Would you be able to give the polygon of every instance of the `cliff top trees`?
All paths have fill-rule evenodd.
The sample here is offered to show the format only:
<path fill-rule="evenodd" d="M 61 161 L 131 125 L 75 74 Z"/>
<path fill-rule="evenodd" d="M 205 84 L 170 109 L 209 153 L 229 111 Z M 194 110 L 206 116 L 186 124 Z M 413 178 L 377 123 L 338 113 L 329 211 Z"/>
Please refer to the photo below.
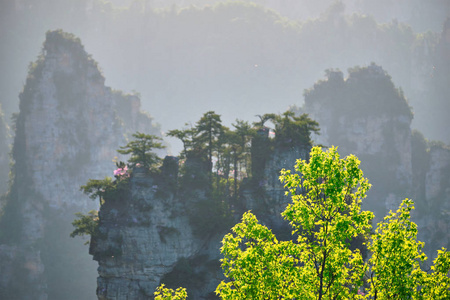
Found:
<path fill-rule="evenodd" d="M 209 179 L 210 185 L 213 189 L 213 176 L 215 180 L 216 189 L 220 184 L 220 178 L 224 178 L 227 183 L 231 180 L 234 188 L 232 192 L 236 199 L 238 180 L 251 175 L 256 178 L 263 175 L 264 163 L 270 156 L 275 148 L 311 147 L 312 143 L 310 136 L 312 132 L 319 133 L 318 123 L 304 114 L 297 116 L 291 111 L 287 111 L 282 114 L 269 113 L 259 116 L 260 121 L 254 122 L 252 127 L 248 122 L 241 120 L 236 120 L 231 129 L 221 124 L 221 116 L 212 111 L 207 111 L 193 127 L 181 130 L 176 129 L 168 131 L 167 135 L 179 138 L 183 144 L 183 150 L 180 155 L 181 159 L 191 157 L 189 165 L 185 165 L 185 170 L 194 164 L 197 168 L 202 160 L 200 171 L 206 168 L 206 174 L 191 174 L 197 177 L 206 175 Z M 274 139 L 269 138 L 270 129 L 276 134 Z M 270 122 L 273 127 L 272 130 L 264 124 Z M 226 190 L 224 194 L 230 194 Z M 194 159 L 198 161 L 193 164 Z"/>
<path fill-rule="evenodd" d="M 128 165 L 123 162 L 116 163 L 117 168 L 114 172 L 115 181 L 110 176 L 100 180 L 94 179 L 89 179 L 87 183 L 79 188 L 93 200 L 98 198 L 100 207 L 107 200 L 120 200 L 127 196 L 129 185 L 129 179 L 131 170 L 128 169 Z M 162 140 L 155 136 L 137 132 L 132 136 L 136 139 L 131 141 L 128 144 L 117 151 L 122 154 L 131 154 L 129 161 L 132 167 L 139 165 L 150 171 L 155 171 L 155 169 L 162 160 L 151 150 L 155 149 L 161 149 L 165 147 L 160 143 L 155 140 Z M 89 235 L 93 238 L 97 232 L 98 224 L 98 212 L 91 210 L 88 214 L 76 213 L 77 218 L 71 224 L 76 228 L 70 235 L 71 237 Z"/>
<path fill-rule="evenodd" d="M 158 141 L 162 139 L 156 136 L 138 132 L 132 135 L 135 139 L 131 141 L 125 146 L 121 147 L 122 148 L 116 151 L 121 154 L 132 154 L 128 161 L 134 166 L 139 164 L 146 169 L 154 169 L 162 160 L 152 151 L 155 149 L 161 149 L 166 148 Z"/>
<path fill-rule="evenodd" d="M 131 154 L 129 161 L 132 167 L 137 166 L 141 166 L 147 170 L 154 171 L 162 160 L 153 151 L 153 149 L 161 149 L 165 147 L 158 141 L 162 138 L 138 132 L 132 135 L 136 139 L 131 141 L 125 146 L 116 151 L 121 154 Z M 102 205 L 105 198 L 112 199 L 122 196 L 122 193 L 125 192 L 129 176 L 128 167 L 124 162 L 119 162 L 114 173 L 115 181 L 110 176 L 100 180 L 94 179 L 89 179 L 86 185 L 81 186 L 80 190 L 94 200 L 98 197 L 100 205 Z"/>
<path fill-rule="evenodd" d="M 210 181 L 212 180 L 211 173 L 212 175 L 213 164 L 212 162 L 213 152 L 215 149 L 219 150 L 220 146 L 221 138 L 224 132 L 224 127 L 221 123 L 221 119 L 219 115 L 212 111 L 206 112 L 197 123 L 195 127 L 195 136 L 196 146 L 200 147 L 200 148 L 204 147 L 207 149 L 209 166 Z M 220 151 L 218 151 L 219 156 Z"/>
<path fill-rule="evenodd" d="M 275 137 L 277 144 L 283 147 L 302 146 L 311 146 L 312 142 L 310 138 L 310 135 L 312 132 L 317 133 L 319 132 L 319 124 L 315 121 L 309 118 L 307 114 L 303 114 L 297 117 L 294 112 L 288 110 L 282 114 L 276 115 L 271 119 L 275 126 Z"/>
<path fill-rule="evenodd" d="M 195 132 L 193 128 L 188 128 L 190 129 L 179 130 L 177 129 L 171 130 L 167 132 L 167 136 L 174 137 L 175 137 L 181 140 L 183 144 L 183 152 L 180 153 L 181 158 L 186 158 L 187 153 L 189 148 L 192 147 L 193 139 Z M 187 125 L 189 124 L 184 124 Z"/>

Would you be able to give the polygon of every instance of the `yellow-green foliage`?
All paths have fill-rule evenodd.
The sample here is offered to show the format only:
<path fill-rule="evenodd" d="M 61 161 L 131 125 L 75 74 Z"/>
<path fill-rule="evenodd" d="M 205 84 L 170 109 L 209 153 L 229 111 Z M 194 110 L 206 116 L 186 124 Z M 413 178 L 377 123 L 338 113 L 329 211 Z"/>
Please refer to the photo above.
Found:
<path fill-rule="evenodd" d="M 372 253 L 369 261 L 364 261 L 358 249 L 352 251 L 349 246 L 350 241 L 358 236 L 370 237 L 372 212 L 361 210 L 361 200 L 365 197 L 370 185 L 359 168 L 360 162 L 353 154 L 341 160 L 335 147 L 323 152 L 318 146 L 311 150 L 310 161 L 298 160 L 295 167 L 296 174 L 282 169 L 280 177 L 293 201 L 282 214 L 293 228 L 294 241 L 278 241 L 274 234 L 250 212 L 243 214 L 242 222 L 232 227 L 232 232 L 224 236 L 221 252 L 224 257 L 221 261 L 226 279 L 217 286 L 216 293 L 223 299 L 335 299 L 450 299 L 450 253 L 445 249 L 439 250 L 430 274 L 420 269 L 420 263 L 426 259 L 422 251 L 424 243 L 417 241 L 417 225 L 410 220 L 410 211 L 414 208 L 412 200 L 405 199 L 396 212 L 392 212 L 379 224 L 367 247 Z"/>
<path fill-rule="evenodd" d="M 293 201 L 282 214 L 290 223 L 297 237 L 296 241 L 279 242 L 269 229 L 259 223 L 254 215 L 248 212 L 244 215 L 243 220 L 232 229 L 233 233 L 225 236 L 221 250 L 223 255 L 222 266 L 226 275 L 231 281 L 220 283 L 216 291 L 223 299 L 300 299 L 357 298 L 358 288 L 362 286 L 366 268 L 359 250 L 349 250 L 349 241 L 361 234 L 367 234 L 370 229 L 370 222 L 373 217 L 371 212 L 361 211 L 360 204 L 370 186 L 359 168 L 359 161 L 354 155 L 340 160 L 336 147 L 324 152 L 316 146 L 311 152 L 310 163 L 299 159 L 294 170 L 299 173 L 282 170 L 280 179 L 285 185 Z"/>
<path fill-rule="evenodd" d="M 156 290 L 154 296 L 155 296 L 155 300 L 164 300 L 162 299 L 171 300 L 183 300 L 187 298 L 187 294 L 186 289 L 182 288 L 179 288 L 174 291 L 174 290 L 167 288 L 165 288 L 164 284 L 161 284 Z"/>

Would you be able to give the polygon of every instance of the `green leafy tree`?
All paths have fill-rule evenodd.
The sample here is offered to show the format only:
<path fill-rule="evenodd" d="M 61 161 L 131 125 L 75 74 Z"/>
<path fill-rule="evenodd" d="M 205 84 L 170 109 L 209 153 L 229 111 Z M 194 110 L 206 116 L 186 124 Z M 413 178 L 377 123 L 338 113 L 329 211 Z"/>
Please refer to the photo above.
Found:
<path fill-rule="evenodd" d="M 97 197 L 99 200 L 99 204 L 102 205 L 104 201 L 105 196 L 106 196 L 115 190 L 115 185 L 111 177 L 105 177 L 105 178 L 101 180 L 93 179 L 89 179 L 86 185 L 81 186 L 80 189 L 83 193 L 87 195 L 94 201 Z"/>
<path fill-rule="evenodd" d="M 241 222 L 232 228 L 232 232 L 224 237 L 221 251 L 224 256 L 222 260 L 222 267 L 228 280 L 221 282 L 215 292 L 223 299 L 418 299 L 450 299 L 450 253 L 444 249 L 440 249 L 429 274 L 421 270 L 420 265 L 426 258 L 422 251 L 423 243 L 417 241 L 417 226 L 410 219 L 410 211 L 414 208 L 411 200 L 405 198 L 397 212 L 391 212 L 377 227 L 376 231 L 368 245 L 372 255 L 368 262 L 364 262 L 359 250 L 351 250 L 350 241 L 360 236 L 369 236 L 373 214 L 367 211 L 361 211 L 361 202 L 370 186 L 359 167 L 359 161 L 353 154 L 341 160 L 335 147 L 323 152 L 319 147 L 313 147 L 309 162 L 298 160 L 294 170 L 298 173 L 283 170 L 280 177 L 292 198 L 292 202 L 282 214 L 290 223 L 297 238 L 295 242 L 287 241 L 279 242 L 269 229 L 259 223 L 255 216 L 249 212 L 245 213 Z M 363 286 L 367 286 L 367 293 L 362 292 Z"/>
<path fill-rule="evenodd" d="M 450 253 L 443 249 L 438 252 L 438 256 L 431 268 L 432 272 L 428 274 L 419 267 L 427 259 L 423 251 L 424 243 L 417 240 L 417 225 L 410 220 L 410 211 L 415 208 L 412 200 L 405 199 L 396 212 L 390 212 L 378 226 L 368 246 L 372 253 L 369 263 L 371 267 L 369 295 L 376 299 L 450 299 L 450 280 L 449 276 L 450 266 Z"/>
<path fill-rule="evenodd" d="M 162 283 L 156 290 L 154 296 L 155 296 L 155 300 L 161 300 L 165 299 L 168 300 L 184 300 L 187 298 L 187 294 L 186 289 L 182 288 L 179 288 L 174 291 L 173 289 L 166 288 Z"/>
<path fill-rule="evenodd" d="M 450 299 L 450 252 L 443 248 L 440 250 L 438 250 L 438 254 L 431 269 L 431 273 L 426 277 L 423 283 L 422 293 L 423 299 L 430 299 L 441 300 Z"/>
<path fill-rule="evenodd" d="M 365 270 L 362 257 L 358 249 L 352 251 L 349 247 L 350 241 L 360 235 L 367 235 L 371 228 L 371 221 L 374 217 L 372 212 L 361 210 L 361 202 L 365 197 L 370 185 L 359 168 L 360 162 L 353 154 L 341 160 L 335 146 L 324 152 L 318 146 L 311 149 L 309 164 L 304 160 L 298 160 L 295 167 L 296 174 L 282 169 L 280 179 L 289 191 L 293 201 L 282 214 L 290 223 L 298 237 L 297 241 L 302 253 L 303 268 L 312 275 L 311 288 L 318 299 L 331 298 L 345 298 L 356 294 L 358 289 L 362 284 L 362 280 Z"/>
<path fill-rule="evenodd" d="M 223 257 L 222 264 L 225 274 L 231 281 L 219 284 L 216 292 L 224 299 L 329 299 L 357 297 L 358 288 L 363 285 L 363 277 L 366 269 L 359 250 L 351 250 L 349 246 L 350 241 L 359 235 L 368 233 L 373 213 L 361 210 L 361 201 L 365 196 L 370 185 L 359 168 L 359 160 L 352 155 L 341 160 L 335 147 L 326 152 L 315 146 L 311 152 L 310 163 L 298 159 L 295 169 L 298 173 L 282 170 L 280 179 L 285 185 L 293 201 L 282 214 L 290 223 L 297 238 L 296 242 L 291 241 L 279 242 L 267 228 L 258 223 L 255 216 L 250 213 L 245 214 L 242 222 L 232 229 L 233 234 L 228 234 L 224 237 L 222 251 Z"/>
<path fill-rule="evenodd" d="M 94 237 L 98 234 L 98 226 L 99 220 L 98 215 L 98 211 L 94 210 L 90 210 L 87 214 L 78 213 L 74 214 L 79 218 L 75 220 L 71 224 L 76 228 L 70 235 L 70 237 L 89 235 L 89 236 Z M 85 244 L 89 244 L 88 240 Z"/>
<path fill-rule="evenodd" d="M 120 147 L 121 149 L 117 150 L 118 153 L 126 155 L 127 154 L 132 154 L 128 161 L 132 166 L 136 166 L 138 164 L 147 169 L 154 169 L 162 160 L 159 156 L 152 151 L 155 149 L 162 149 L 166 147 L 160 142 L 161 138 L 156 136 L 138 132 L 132 135 L 135 139 L 129 142 L 126 146 Z"/>
<path fill-rule="evenodd" d="M 281 241 L 250 212 L 244 213 L 242 221 L 232 228 L 232 233 L 226 234 L 222 242 L 222 267 L 228 280 L 220 282 L 215 292 L 223 299 L 374 299 L 380 300 L 395 299 L 450 299 L 450 253 L 444 249 L 440 250 L 429 273 L 422 271 L 420 265 L 426 258 L 422 251 L 423 243 L 417 241 L 417 226 L 410 219 L 410 213 L 414 206 L 411 200 L 405 198 L 397 212 L 392 212 L 379 224 L 368 245 L 372 255 L 365 263 L 359 249 L 352 249 L 351 242 L 357 238 L 370 236 L 372 212 L 361 210 L 361 204 L 370 186 L 359 167 L 360 162 L 353 154 L 341 159 L 335 146 L 325 151 L 318 147 L 312 147 L 309 160 L 297 160 L 294 171 L 282 170 L 280 179 L 287 190 L 286 195 L 292 197 L 292 203 L 288 205 L 282 215 L 292 226 L 293 241 Z M 127 182 L 125 164 L 118 164 L 117 180 L 91 181 L 81 188 L 92 198 L 110 197 L 106 194 L 114 191 L 116 182 Z M 70 236 L 97 234 L 98 218 L 94 210 L 87 215 L 77 214 L 79 218 L 72 223 L 76 228 Z M 187 294 L 185 289 L 170 290 L 161 285 L 155 292 L 155 299 L 185 299 Z M 200 215 L 212 215 L 215 221 L 207 220 L 198 228 L 215 228 L 226 223 L 227 218 L 217 219 L 225 210 Z"/>

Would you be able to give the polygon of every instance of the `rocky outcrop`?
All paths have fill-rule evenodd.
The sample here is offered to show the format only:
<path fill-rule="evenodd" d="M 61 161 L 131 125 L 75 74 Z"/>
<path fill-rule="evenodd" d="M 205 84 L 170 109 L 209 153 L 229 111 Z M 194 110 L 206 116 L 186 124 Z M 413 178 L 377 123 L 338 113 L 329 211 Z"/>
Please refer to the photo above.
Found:
<path fill-rule="evenodd" d="M 204 233 L 205 228 L 199 228 L 198 219 L 209 217 L 192 210 L 197 204 L 205 200 L 212 205 L 212 200 L 207 198 L 205 189 L 195 189 L 187 193 L 177 194 L 170 181 L 177 172 L 177 168 L 168 174 L 152 175 L 141 168 L 136 168 L 132 171 L 124 197 L 106 198 L 99 212 L 99 232 L 91 240 L 90 252 L 99 264 L 98 272 L 99 274 L 97 291 L 98 299 L 150 299 L 158 285 L 162 282 L 171 287 L 186 286 L 190 287 L 189 296 L 197 299 L 213 291 L 219 280 L 219 250 L 221 237 L 215 232 Z M 167 166 L 170 160 L 166 159 L 163 171 Z M 205 270 L 209 265 L 208 274 L 205 278 Z"/>
<path fill-rule="evenodd" d="M 86 52 L 79 39 L 60 30 L 48 32 L 39 59 L 30 65 L 28 78 L 20 97 L 20 112 L 17 117 L 13 151 L 13 180 L 0 223 L 0 271 L 1 276 L 0 299 L 95 299 L 95 265 L 85 253 L 80 242 L 69 238 L 75 212 L 96 208 L 97 204 L 91 201 L 80 192 L 80 187 L 90 178 L 104 177 L 111 174 L 112 159 L 117 155 L 115 150 L 126 143 L 125 135 L 139 130 L 154 134 L 159 131 L 153 126 L 150 117 L 140 112 L 139 98 L 135 96 L 126 96 L 105 86 L 105 81 L 96 63 Z"/>
<path fill-rule="evenodd" d="M 448 148 L 441 143 L 430 147 L 430 143 L 417 131 L 412 133 L 410 125 L 413 116 L 401 89 L 395 88 L 389 75 L 379 66 L 373 64 L 367 67 L 350 69 L 348 78 L 344 78 L 342 71 L 331 70 L 327 71 L 327 78 L 315 84 L 313 88 L 306 91 L 304 111 L 320 123 L 321 135 L 313 137 L 316 143 L 328 146 L 333 145 L 338 146 L 341 155 L 354 154 L 361 160 L 361 166 L 372 187 L 363 206 L 375 212 L 376 218 L 374 224 L 382 219 L 390 209 L 395 211 L 403 198 L 412 198 L 417 205 L 412 219 L 419 225 L 419 238 L 426 243 L 426 252 L 429 257 L 435 257 L 437 249 L 449 246 L 450 235 L 448 225 L 450 220 L 447 211 L 450 204 L 448 197 L 450 185 L 448 179 L 449 165 Z"/>
<path fill-rule="evenodd" d="M 306 145 L 303 147 L 281 148 L 275 148 L 268 158 L 264 165 L 264 169 L 260 178 L 252 185 L 245 187 L 241 190 L 242 211 L 246 211 L 251 210 L 258 218 L 261 221 L 274 231 L 278 235 L 291 231 L 286 221 L 282 218 L 281 214 L 285 209 L 287 205 L 291 201 L 289 197 L 285 196 L 285 189 L 279 178 L 281 169 L 293 170 L 297 159 L 308 159 L 311 146 Z"/>
<path fill-rule="evenodd" d="M 437 144 L 430 145 L 420 133 L 411 131 L 410 126 L 412 115 L 410 107 L 400 89 L 395 88 L 388 74 L 380 67 L 374 64 L 368 67 L 352 69 L 346 80 L 341 71 L 329 71 L 326 80 L 319 82 L 305 94 L 305 111 L 320 123 L 321 135 L 315 136 L 315 142 L 326 146 L 338 144 L 341 157 L 353 152 L 361 159 L 363 171 L 373 185 L 364 207 L 376 212 L 378 222 L 390 209 L 396 209 L 403 198 L 409 197 L 417 201 L 413 219 L 419 226 L 419 239 L 426 242 L 426 252 L 431 259 L 440 247 L 449 245 L 449 223 L 450 151 L 445 145 Z M 220 243 L 223 233 L 217 230 L 198 235 L 199 227 L 194 220 L 203 220 L 212 210 L 198 210 L 200 202 L 213 207 L 213 198 L 209 190 L 200 188 L 208 185 L 207 164 L 204 155 L 195 156 L 191 152 L 185 164 L 191 171 L 184 170 L 180 178 L 182 188 L 170 189 L 159 179 L 135 170 L 130 179 L 129 196 L 125 199 L 105 202 L 100 211 L 100 232 L 98 238 L 93 239 L 91 252 L 99 263 L 98 299 L 120 299 L 130 294 L 136 299 L 149 299 L 157 286 L 162 283 L 174 288 L 181 286 L 188 288 L 189 295 L 195 299 L 214 299 L 212 292 L 221 279 L 218 260 Z M 309 144 L 302 147 L 277 147 L 275 142 L 270 140 L 267 128 L 262 128 L 252 143 L 252 178 L 244 180 L 241 184 L 239 202 L 229 206 L 235 210 L 232 224 L 238 222 L 242 211 L 250 210 L 281 239 L 291 238 L 289 225 L 279 216 L 289 201 L 279 180 L 279 171 L 283 168 L 292 169 L 297 159 L 307 159 L 310 149 Z M 201 228 L 210 228 L 210 220 L 202 223 Z"/>
<path fill-rule="evenodd" d="M 216 198 L 208 187 L 208 162 L 201 153 L 189 152 L 180 176 L 175 158 L 166 157 L 160 174 L 156 176 L 147 173 L 142 169 L 136 168 L 132 170 L 126 192 L 120 197 L 106 199 L 99 212 L 99 231 L 91 240 L 90 252 L 99 264 L 99 273 L 97 293 L 99 299 L 151 299 L 157 286 L 164 284 L 170 288 L 186 287 L 190 298 L 197 299 L 218 299 L 214 292 L 220 281 L 224 279 L 220 266 L 220 250 L 222 238 L 240 218 L 243 211 L 250 210 L 256 213 L 261 222 L 267 225 L 281 238 L 289 237 L 291 231 L 280 215 L 290 199 L 284 195 L 284 189 L 279 181 L 277 172 L 283 168 L 292 169 L 297 158 L 306 159 L 309 152 L 309 147 L 282 149 L 276 148 L 269 153 L 264 165 L 264 172 L 257 182 L 244 184 L 241 193 L 239 205 L 231 205 L 233 213 L 223 208 L 226 200 Z M 265 142 L 270 144 L 268 137 Z M 177 177 L 177 183 L 172 182 Z"/>
<path fill-rule="evenodd" d="M 435 256 L 435 251 L 443 246 L 450 250 L 450 147 L 440 144 L 430 146 L 428 150 L 428 162 L 427 166 L 423 171 L 425 174 L 425 184 L 423 184 L 425 197 L 421 200 L 421 208 L 424 213 L 417 211 L 414 218 L 419 227 L 419 239 L 427 242 L 425 248 L 429 255 Z"/>
<path fill-rule="evenodd" d="M 373 185 L 368 195 L 366 207 L 374 211 L 377 216 L 384 216 L 386 212 L 397 207 L 404 198 L 408 196 L 412 183 L 411 140 L 411 132 L 410 125 L 412 118 L 412 113 L 402 92 L 394 86 L 389 75 L 379 66 L 373 64 L 367 67 L 350 69 L 348 78 L 344 79 L 342 71 L 328 71 L 327 79 L 316 83 L 313 88 L 305 92 L 305 111 L 320 124 L 321 134 L 314 138 L 316 143 L 328 146 L 334 145 L 339 147 L 339 151 L 341 155 L 355 154 L 362 162 L 362 169 Z"/>

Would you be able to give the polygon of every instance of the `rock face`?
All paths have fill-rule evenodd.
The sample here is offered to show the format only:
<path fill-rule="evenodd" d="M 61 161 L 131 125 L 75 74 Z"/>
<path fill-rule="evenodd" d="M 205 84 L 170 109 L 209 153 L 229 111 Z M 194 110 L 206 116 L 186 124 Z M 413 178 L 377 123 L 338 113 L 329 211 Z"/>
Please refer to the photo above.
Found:
<path fill-rule="evenodd" d="M 5 121 L 1 105 L 0 106 L 0 171 L 0 195 L 6 194 L 8 184 L 9 164 L 9 154 L 10 150 L 9 149 L 10 139 L 9 132 L 9 128 Z M 0 199 L 0 208 L 3 203 Z"/>
<path fill-rule="evenodd" d="M 170 182 L 170 174 L 176 175 L 177 170 L 156 176 L 147 173 L 141 168 L 133 168 L 126 192 L 120 197 L 113 199 L 106 198 L 99 212 L 99 233 L 91 239 L 90 253 L 99 264 L 99 272 L 97 294 L 99 299 L 150 299 L 158 285 L 163 282 L 169 286 L 185 285 L 189 287 L 189 296 L 198 299 L 213 291 L 219 280 L 218 276 L 219 266 L 218 262 L 220 239 L 218 234 L 203 235 L 196 232 L 195 218 L 202 218 L 201 214 L 193 216 L 192 207 L 202 201 L 212 201 L 206 198 L 205 190 L 192 190 L 188 193 L 176 193 Z M 209 266 L 208 277 L 205 277 L 205 269 Z"/>
<path fill-rule="evenodd" d="M 79 40 L 72 35 L 61 31 L 47 32 L 41 55 L 36 62 L 30 65 L 29 74 L 23 91 L 20 95 L 20 112 L 17 118 L 13 150 L 14 165 L 12 170 L 14 177 L 0 223 L 1 259 L 0 299 L 93 299 L 95 287 L 95 264 L 89 261 L 89 256 L 82 255 L 84 248 L 80 249 L 80 241 L 70 239 L 71 225 L 75 212 L 96 208 L 97 204 L 87 199 L 78 189 L 90 178 L 103 177 L 111 173 L 112 159 L 117 155 L 115 150 L 126 143 L 124 137 L 131 132 L 139 130 L 154 134 L 158 131 L 151 123 L 151 119 L 139 111 L 140 102 L 136 96 L 126 96 L 105 86 L 104 79 L 95 62 L 85 51 Z"/>
<path fill-rule="evenodd" d="M 421 195 L 425 195 L 420 204 L 421 211 L 418 210 L 414 216 L 414 219 L 417 223 L 419 227 L 419 239 L 423 241 L 428 241 L 425 245 L 425 249 L 429 255 L 435 256 L 435 251 L 443 246 L 450 250 L 450 148 L 443 145 L 432 145 L 428 150 L 428 163 L 426 167 L 422 172 L 425 173 L 425 183 L 420 184 L 423 188 Z"/>
<path fill-rule="evenodd" d="M 136 168 L 132 171 L 126 191 L 122 196 L 111 199 L 106 198 L 99 212 L 99 227 L 98 234 L 91 238 L 90 252 L 99 264 L 99 271 L 97 294 L 99 299 L 151 299 L 156 287 L 162 283 L 171 288 L 186 287 L 189 297 L 195 299 L 218 299 L 214 292 L 220 281 L 224 279 L 220 266 L 220 250 L 222 237 L 240 219 L 242 212 L 250 209 L 256 213 L 261 222 L 267 225 L 276 233 L 290 233 L 287 222 L 283 221 L 280 215 L 290 199 L 284 195 L 284 189 L 278 179 L 277 172 L 283 168 L 291 169 L 297 158 L 306 159 L 309 152 L 309 146 L 299 149 L 274 149 L 267 158 L 264 167 L 265 171 L 256 187 L 252 184 L 241 190 L 242 203 L 235 207 L 233 216 L 223 219 L 217 212 L 220 208 L 220 203 L 215 200 L 208 187 L 208 164 L 202 155 L 189 154 L 181 176 L 177 177 L 178 171 L 178 164 L 173 163 L 174 158 L 166 157 L 161 174 L 156 176 L 147 173 L 142 169 Z M 178 184 L 172 181 L 178 177 Z"/>
<path fill-rule="evenodd" d="M 353 68 L 346 80 L 340 71 L 329 71 L 327 80 L 318 82 L 306 95 L 304 110 L 320 123 L 321 135 L 315 137 L 317 143 L 325 145 L 338 145 L 341 157 L 353 152 L 361 159 L 363 171 L 373 185 L 364 208 L 374 210 L 379 220 L 391 209 L 397 209 L 399 203 L 408 196 L 416 200 L 416 210 L 413 219 L 419 226 L 419 239 L 426 242 L 425 250 L 430 259 L 435 256 L 436 250 L 443 246 L 449 247 L 450 233 L 449 223 L 450 199 L 450 149 L 442 144 L 430 145 L 421 134 L 410 129 L 412 113 L 401 91 L 395 87 L 386 72 L 380 66 L 372 65 L 365 68 Z M 215 231 L 199 235 L 192 218 L 193 212 L 200 221 L 206 216 L 205 211 L 197 211 L 198 203 L 213 205 L 211 194 L 208 190 L 198 188 L 207 184 L 205 160 L 191 155 L 185 164 L 195 171 L 183 173 L 184 190 L 170 189 L 163 180 L 146 175 L 137 169 L 132 173 L 128 196 L 114 201 L 106 201 L 100 210 L 99 237 L 92 240 L 91 253 L 99 263 L 98 299 L 121 299 L 128 295 L 135 299 L 150 299 L 157 285 L 163 283 L 172 288 L 182 286 L 188 289 L 189 297 L 196 299 L 215 299 L 211 293 L 222 278 L 218 260 L 220 243 L 224 233 Z M 252 182 L 242 182 L 240 193 L 241 202 L 234 207 L 235 214 L 230 226 L 238 221 L 242 211 L 252 210 L 261 222 L 271 228 L 280 239 L 290 238 L 290 228 L 280 215 L 289 201 L 278 178 L 281 168 L 292 169 L 297 159 L 307 159 L 311 146 L 295 147 L 270 147 L 269 134 L 264 130 L 252 144 Z M 195 186 L 191 190 L 185 186 Z"/>
<path fill-rule="evenodd" d="M 340 155 L 355 154 L 361 161 L 361 167 L 372 186 L 364 206 L 376 213 L 375 225 L 390 210 L 396 210 L 400 202 L 405 198 L 411 198 L 417 203 L 413 219 L 419 226 L 419 238 L 427 244 L 426 252 L 429 257 L 434 257 L 438 248 L 450 246 L 448 242 L 450 237 L 448 226 L 450 219 L 446 211 L 450 203 L 448 196 L 450 184 L 447 173 L 449 172 L 448 149 L 445 145 L 435 145 L 430 147 L 424 136 L 417 132 L 411 132 L 410 126 L 413 115 L 401 90 L 394 87 L 389 75 L 379 66 L 373 64 L 367 67 L 350 69 L 348 78 L 344 79 L 343 73 L 339 71 L 328 71 L 326 80 L 320 81 L 305 93 L 305 104 L 304 109 L 311 117 L 319 122 L 322 134 L 314 137 L 316 143 L 328 146 L 332 145 L 339 146 Z"/>
<path fill-rule="evenodd" d="M 265 163 L 261 178 L 259 178 L 257 187 L 244 188 L 241 192 L 243 194 L 242 201 L 242 211 L 246 211 L 251 210 L 258 218 L 261 221 L 274 231 L 277 236 L 283 235 L 291 230 L 287 222 L 283 220 L 281 214 L 285 209 L 287 205 L 291 201 L 290 198 L 285 196 L 285 189 L 279 178 L 281 169 L 292 170 L 295 164 L 297 159 L 308 159 L 311 146 L 305 145 L 304 147 L 280 148 L 275 148 Z"/>
<path fill-rule="evenodd" d="M 313 88 L 307 91 L 305 95 L 305 110 L 311 117 L 319 122 L 321 130 L 321 135 L 315 137 L 316 143 L 328 146 L 334 145 L 339 147 L 339 151 L 341 155 L 355 154 L 362 162 L 362 169 L 373 185 L 368 195 L 367 208 L 374 210 L 377 216 L 384 216 L 387 211 L 397 208 L 403 198 L 408 196 L 412 183 L 411 140 L 411 132 L 410 125 L 412 118 L 412 113 L 401 91 L 395 88 L 390 78 L 382 68 L 372 63 L 369 67 L 350 69 L 348 78 L 344 79 L 341 71 L 328 71 L 327 80 L 317 82 Z"/>
<path fill-rule="evenodd" d="M 99 299 L 146 299 L 151 296 L 159 284 L 159 280 L 164 274 L 168 273 L 180 258 L 194 255 L 198 248 L 186 215 L 180 215 L 176 216 L 177 212 L 183 211 L 187 209 L 183 203 L 175 199 L 174 194 L 170 193 L 158 197 L 158 191 L 164 187 L 141 169 L 135 169 L 130 180 L 129 194 L 123 199 L 106 199 L 99 212 L 100 228 L 99 237 L 93 240 L 90 252 L 99 263 L 99 273 L 97 294 Z"/>

